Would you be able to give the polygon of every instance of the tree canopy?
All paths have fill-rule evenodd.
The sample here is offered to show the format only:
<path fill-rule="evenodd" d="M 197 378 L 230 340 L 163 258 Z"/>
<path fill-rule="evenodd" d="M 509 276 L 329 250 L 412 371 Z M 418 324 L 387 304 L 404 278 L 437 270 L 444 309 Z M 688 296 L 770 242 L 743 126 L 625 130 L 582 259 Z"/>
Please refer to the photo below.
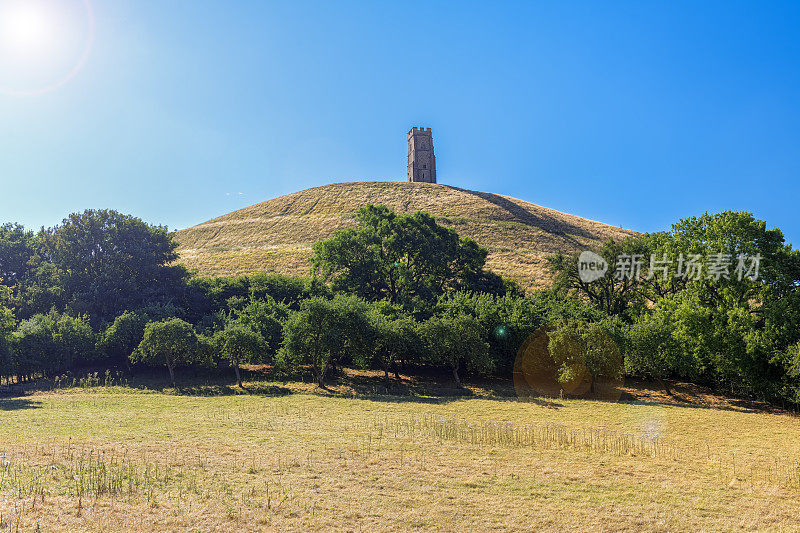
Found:
<path fill-rule="evenodd" d="M 221 357 L 227 360 L 234 369 L 238 386 L 243 387 L 240 370 L 240 365 L 251 362 L 267 349 L 267 344 L 264 339 L 259 333 L 248 327 L 237 323 L 232 323 L 214 335 L 213 344 Z"/>
<path fill-rule="evenodd" d="M 415 303 L 432 302 L 444 292 L 454 290 L 480 290 L 484 292 L 505 293 L 506 287 L 501 277 L 484 270 L 487 251 L 470 238 L 460 238 L 454 230 L 439 225 L 431 215 L 421 212 L 399 215 L 384 206 L 368 205 L 359 210 L 356 215 L 357 228 L 339 230 L 331 238 L 315 243 L 312 261 L 315 272 L 331 282 L 335 290 L 353 293 L 369 300 L 387 299 L 391 302 L 411 306 Z"/>
<path fill-rule="evenodd" d="M 370 320 L 370 308 L 363 300 L 351 295 L 337 295 L 332 299 L 316 297 L 303 301 L 300 310 L 289 318 L 284 329 L 284 339 L 278 360 L 284 366 L 291 364 L 306 364 L 310 365 L 318 384 L 324 387 L 326 378 L 331 367 L 346 361 L 359 366 L 367 365 L 371 357 L 375 331 Z"/>
<path fill-rule="evenodd" d="M 94 323 L 111 322 L 126 309 L 134 309 L 156 302 L 170 301 L 179 294 L 180 284 L 186 275 L 183 268 L 171 264 L 177 259 L 176 244 L 164 227 L 150 225 L 137 218 L 110 210 L 87 210 L 82 213 L 72 214 L 59 225 L 40 234 L 42 256 L 57 269 L 62 291 L 62 303 L 74 313 L 88 315 Z"/>
<path fill-rule="evenodd" d="M 138 347 L 131 355 L 131 361 L 155 365 L 164 365 L 168 369 L 171 385 L 175 387 L 175 369 L 179 366 L 197 361 L 199 353 L 198 337 L 192 325 L 178 318 L 172 318 L 158 322 L 150 322 L 145 328 L 142 340 Z"/>

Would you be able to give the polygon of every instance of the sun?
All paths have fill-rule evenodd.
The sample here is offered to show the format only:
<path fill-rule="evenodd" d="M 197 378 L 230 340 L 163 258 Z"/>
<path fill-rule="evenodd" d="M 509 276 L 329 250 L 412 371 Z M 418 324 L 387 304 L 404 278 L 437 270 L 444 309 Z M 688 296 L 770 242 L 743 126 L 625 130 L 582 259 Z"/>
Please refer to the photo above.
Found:
<path fill-rule="evenodd" d="M 37 54 L 45 52 L 53 45 L 54 41 L 55 26 L 44 6 L 36 1 L 26 0 L 28 1 L 0 2 L 0 39 L 6 52 L 19 56 Z"/>
<path fill-rule="evenodd" d="M 0 0 L 0 93 L 15 96 L 34 96 L 44 94 L 63 86 L 78 74 L 89 57 L 94 38 L 94 17 L 90 0 Z"/>

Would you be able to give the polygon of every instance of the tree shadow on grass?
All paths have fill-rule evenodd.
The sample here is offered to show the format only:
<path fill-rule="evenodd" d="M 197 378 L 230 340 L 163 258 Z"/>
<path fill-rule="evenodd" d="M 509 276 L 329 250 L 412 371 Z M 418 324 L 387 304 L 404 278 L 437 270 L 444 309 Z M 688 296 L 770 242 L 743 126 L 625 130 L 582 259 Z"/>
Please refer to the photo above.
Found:
<path fill-rule="evenodd" d="M 33 409 L 41 408 L 41 402 L 20 398 L 12 398 L 6 399 L 0 398 L 0 411 L 9 411 Z"/>
<path fill-rule="evenodd" d="M 732 397 L 714 391 L 707 387 L 686 382 L 670 381 L 671 393 L 667 393 L 659 386 L 653 383 L 636 380 L 629 380 L 625 385 L 625 392 L 621 401 L 634 405 L 654 406 L 664 408 L 674 407 L 723 411 L 746 412 L 774 412 L 786 413 L 790 412 L 764 402 Z"/>
<path fill-rule="evenodd" d="M 511 380 L 498 378 L 490 379 L 466 379 L 464 387 L 458 387 L 452 380 L 449 373 L 429 372 L 417 369 L 414 375 L 401 375 L 400 381 L 393 376 L 387 381 L 382 372 L 378 371 L 345 369 L 339 371 L 330 381 L 329 386 L 325 389 L 316 389 L 316 393 L 330 397 L 355 398 L 378 402 L 393 403 L 410 403 L 443 404 L 470 399 L 478 399 L 496 402 L 523 402 L 543 407 L 556 408 L 564 406 L 550 399 L 536 398 L 519 398 L 516 394 Z"/>
<path fill-rule="evenodd" d="M 250 365 L 241 369 L 245 388 L 237 387 L 232 369 L 181 369 L 176 373 L 177 387 L 171 387 L 165 368 L 137 368 L 133 374 L 125 372 L 121 380 L 113 383 L 115 387 L 153 391 L 174 395 L 207 397 L 245 395 L 267 397 L 277 397 L 295 394 L 308 394 L 334 398 L 355 398 L 378 402 L 396 403 L 443 404 L 469 399 L 474 399 L 498 402 L 520 402 L 545 408 L 556 409 L 567 405 L 559 402 L 559 396 L 533 395 L 518 395 L 512 379 L 495 378 L 485 379 L 467 375 L 464 388 L 457 387 L 448 372 L 427 368 L 413 368 L 410 373 L 402 372 L 399 381 L 394 375 L 387 381 L 383 372 L 378 370 L 339 369 L 330 376 L 326 389 L 317 386 L 310 368 L 300 367 L 288 372 L 281 372 L 268 365 Z M 760 411 L 786 413 L 791 412 L 766 403 L 725 396 L 703 387 L 689 383 L 671 382 L 672 395 L 666 395 L 656 384 L 629 379 L 618 391 L 613 400 L 590 394 L 580 397 L 564 396 L 570 398 L 611 403 L 651 406 L 664 408 L 679 407 L 725 411 L 751 412 Z M 0 388 L 0 411 L 40 408 L 40 403 L 24 398 L 31 393 L 38 391 L 46 392 L 56 389 L 53 380 L 39 380 L 34 382 Z M 91 391 L 96 385 L 83 388 Z"/>
<path fill-rule="evenodd" d="M 242 388 L 235 384 L 203 384 L 188 386 L 179 386 L 171 390 L 176 394 L 186 396 L 223 396 L 252 395 L 269 397 L 284 396 L 293 393 L 289 388 L 273 384 L 259 383 L 249 383 Z"/>

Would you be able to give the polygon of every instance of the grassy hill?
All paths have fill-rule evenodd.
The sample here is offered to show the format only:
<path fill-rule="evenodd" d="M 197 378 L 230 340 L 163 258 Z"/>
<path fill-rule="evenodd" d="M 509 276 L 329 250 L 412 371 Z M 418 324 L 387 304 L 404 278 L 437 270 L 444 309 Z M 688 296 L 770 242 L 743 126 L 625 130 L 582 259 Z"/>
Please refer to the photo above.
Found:
<path fill-rule="evenodd" d="M 567 214 L 502 195 L 467 190 L 441 184 L 394 182 L 351 182 L 326 185 L 283 196 L 254 205 L 178 232 L 180 262 L 204 275 L 214 276 L 247 274 L 267 270 L 286 274 L 303 275 L 310 273 L 309 259 L 313 242 L 329 237 L 335 230 L 354 226 L 354 213 L 362 206 L 370 203 L 383 204 L 398 212 L 428 211 L 441 223 L 453 228 L 462 236 L 470 236 L 489 250 L 488 268 L 516 280 L 526 289 L 547 286 L 549 282 L 545 258 L 552 253 L 581 250 L 609 239 L 620 239 L 634 232 Z"/>

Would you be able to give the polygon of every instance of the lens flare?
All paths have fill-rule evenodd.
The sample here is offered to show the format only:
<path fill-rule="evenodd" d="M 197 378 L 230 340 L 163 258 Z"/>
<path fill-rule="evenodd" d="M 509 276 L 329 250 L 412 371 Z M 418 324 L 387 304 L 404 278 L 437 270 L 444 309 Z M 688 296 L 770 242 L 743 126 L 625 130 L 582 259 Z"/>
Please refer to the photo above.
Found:
<path fill-rule="evenodd" d="M 601 329 L 583 321 L 569 321 L 544 325 L 527 338 L 518 351 L 513 368 L 513 382 L 519 399 L 531 399 L 535 397 L 554 397 L 565 396 L 587 398 L 608 401 L 617 401 L 621 398 L 624 381 L 621 352 L 611 337 Z"/>
<path fill-rule="evenodd" d="M 94 40 L 95 24 L 93 9 L 89 0 L 0 0 L 0 93 L 12 96 L 36 96 L 55 90 L 72 80 L 81 70 L 89 57 Z"/>
<path fill-rule="evenodd" d="M 47 14 L 40 6 L 29 3 L 13 4 L 4 10 L 0 19 L 0 37 L 7 52 L 20 55 L 38 52 L 52 45 L 52 36 L 54 29 L 52 25 L 52 21 L 48 19 Z"/>

